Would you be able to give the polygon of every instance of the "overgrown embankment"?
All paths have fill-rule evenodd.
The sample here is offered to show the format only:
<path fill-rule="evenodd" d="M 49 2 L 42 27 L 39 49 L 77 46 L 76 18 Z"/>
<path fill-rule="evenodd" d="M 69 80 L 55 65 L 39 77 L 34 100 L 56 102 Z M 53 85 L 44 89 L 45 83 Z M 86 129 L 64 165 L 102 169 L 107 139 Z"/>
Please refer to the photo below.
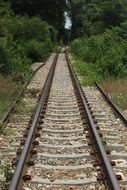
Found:
<path fill-rule="evenodd" d="M 87 84 L 90 85 L 94 84 L 95 81 L 102 81 L 110 78 L 111 79 L 126 78 L 127 74 L 127 57 L 126 59 L 127 51 L 127 40 L 126 36 L 127 22 L 122 24 L 121 23 L 121 27 L 115 27 L 110 30 L 109 29 L 105 32 L 102 34 L 96 36 L 88 37 L 84 37 L 74 40 L 71 44 L 71 52 L 75 55 L 76 59 L 76 63 L 75 64 L 76 68 L 79 73 L 83 78 L 82 79 L 83 84 Z"/>
<path fill-rule="evenodd" d="M 0 110 L 0 114 L 4 113 L 4 112 L 13 100 L 18 91 L 22 86 L 26 80 L 30 75 L 32 71 L 31 68 L 31 64 L 35 62 L 43 62 L 55 48 L 57 48 L 56 40 L 57 36 L 57 31 L 50 25 L 40 17 L 35 15 L 36 16 L 29 17 L 26 12 L 25 15 L 16 15 L 11 8 L 11 1 L 10 3 L 6 1 L 2 0 L 0 3 L 0 80 L 0 103 L 1 107 Z"/>
<path fill-rule="evenodd" d="M 120 27 L 113 27 L 112 29 L 108 29 L 103 33 L 95 36 L 78 38 L 73 41 L 70 46 L 70 50 L 74 56 L 75 57 L 75 61 L 74 65 L 77 72 L 81 77 L 81 81 L 83 85 L 94 85 L 94 82 L 101 82 L 104 88 L 111 96 L 114 102 L 123 109 L 127 109 L 126 98 L 126 90 L 127 70 L 127 38 L 126 34 L 127 28 L 127 22 L 125 22 L 120 25 Z M 115 87 L 118 85 L 118 88 Z"/>
<path fill-rule="evenodd" d="M 92 1 L 76 0 L 70 0 L 70 6 L 71 8 L 70 13 L 72 21 L 72 34 L 71 39 L 74 40 L 70 45 L 70 49 L 74 56 L 76 60 L 74 64 L 77 71 L 81 77 L 83 85 L 93 85 L 95 81 L 103 83 L 105 81 L 103 85 L 108 93 L 110 93 L 114 101 L 124 109 L 126 108 L 126 103 L 125 99 L 126 95 L 125 88 L 125 83 L 127 75 L 127 22 L 127 2 L 123 0 L 101 0 Z M 119 86 L 119 90 L 116 90 L 115 86 Z M 113 91 L 110 91 L 111 87 Z M 107 85 L 109 89 L 108 91 Z"/>

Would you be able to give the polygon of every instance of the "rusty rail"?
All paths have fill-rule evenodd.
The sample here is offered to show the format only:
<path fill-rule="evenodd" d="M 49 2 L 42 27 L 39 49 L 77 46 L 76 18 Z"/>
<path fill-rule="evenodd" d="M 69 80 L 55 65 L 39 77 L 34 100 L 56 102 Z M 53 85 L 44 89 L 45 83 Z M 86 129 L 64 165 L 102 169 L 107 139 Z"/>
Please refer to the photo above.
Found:
<path fill-rule="evenodd" d="M 120 119 L 124 124 L 126 128 L 127 126 L 127 119 L 119 109 L 116 105 L 114 105 L 110 98 L 108 96 L 101 88 L 99 84 L 95 83 L 95 84 L 97 88 L 100 92 L 106 101 L 110 106 L 113 111 L 118 118 L 120 118 Z"/>
<path fill-rule="evenodd" d="M 24 147 L 19 160 L 13 177 L 8 190 L 21 190 L 21 189 L 23 182 L 23 178 L 25 174 L 28 163 L 31 156 L 34 145 L 34 141 L 38 130 L 37 129 L 37 125 L 39 121 L 39 118 L 42 113 L 41 112 L 43 106 L 44 108 L 49 94 L 52 83 L 52 81 L 54 74 L 55 69 L 58 57 L 58 54 L 56 54 L 52 65 L 48 75 L 44 86 L 42 92 L 41 98 L 36 112 L 31 126 L 25 143 Z"/>
<path fill-rule="evenodd" d="M 32 153 L 37 153 L 33 151 L 36 135 L 38 132 L 38 124 L 40 120 L 40 116 L 44 117 L 44 110 L 42 110 L 47 104 L 53 77 L 56 65 L 57 64 L 58 54 L 56 54 L 55 58 L 52 65 L 44 86 L 42 92 L 40 101 L 36 112 L 32 123 L 25 143 L 24 147 L 17 165 L 15 172 L 8 190 L 20 190 L 22 187 L 24 177 L 28 177 L 30 176 L 26 176 L 26 169 L 30 159 Z M 120 187 L 117 180 L 115 175 L 114 175 L 112 167 L 110 162 L 107 156 L 106 152 L 99 135 L 95 125 L 89 109 L 82 89 L 75 74 L 70 61 L 67 51 L 65 53 L 71 78 L 75 89 L 81 102 L 84 109 L 84 117 L 86 113 L 88 121 L 89 126 L 93 139 L 95 143 L 98 156 L 100 160 L 103 172 L 105 176 L 105 182 L 108 189 L 113 190 L 120 190 Z"/>
<path fill-rule="evenodd" d="M 110 162 L 107 156 L 105 149 L 98 133 L 92 117 L 86 101 L 83 91 L 76 76 L 72 67 L 72 65 L 68 55 L 68 53 L 66 50 L 66 57 L 70 73 L 72 80 L 74 84 L 76 91 L 77 89 L 78 95 L 81 101 L 85 112 L 87 116 L 91 132 L 93 136 L 94 142 L 96 143 L 96 147 L 100 161 L 101 161 L 101 165 L 103 170 L 103 172 L 105 176 L 105 182 L 108 188 L 108 189 L 113 190 L 120 190 L 120 186 L 119 185 L 116 177 L 114 173 Z"/>
<path fill-rule="evenodd" d="M 6 122 L 8 119 L 10 115 L 13 111 L 17 103 L 18 104 L 20 101 L 22 96 L 23 96 L 26 89 L 29 84 L 34 76 L 40 68 L 41 68 L 46 64 L 47 60 L 33 72 L 31 76 L 26 82 L 21 90 L 16 98 L 11 106 L 8 110 L 4 115 L 0 121 L 1 122 Z"/>

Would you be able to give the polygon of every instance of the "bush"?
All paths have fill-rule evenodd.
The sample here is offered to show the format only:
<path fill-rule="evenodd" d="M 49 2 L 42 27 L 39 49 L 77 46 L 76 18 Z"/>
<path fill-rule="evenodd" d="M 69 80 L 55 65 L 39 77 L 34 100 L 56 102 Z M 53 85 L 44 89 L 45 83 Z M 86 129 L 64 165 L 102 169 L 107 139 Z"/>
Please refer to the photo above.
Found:
<path fill-rule="evenodd" d="M 0 76 L 0 115 L 5 112 L 10 105 L 14 100 L 16 96 L 20 89 L 18 85 L 15 85 L 15 84 L 12 79 L 12 77 L 9 77 L 5 76 L 7 77 Z"/>
<path fill-rule="evenodd" d="M 32 62 L 40 61 L 44 61 L 46 58 L 47 57 L 48 57 L 50 52 L 52 52 L 54 47 L 51 42 L 50 39 L 45 42 L 40 42 L 34 39 L 29 41 L 25 44 L 24 43 L 25 48 L 25 52 L 28 58 L 29 58 L 33 61 Z"/>
<path fill-rule="evenodd" d="M 71 50 L 76 57 L 80 60 L 85 62 L 90 65 L 91 69 L 96 67 L 96 70 L 99 76 L 104 79 L 106 78 L 113 77 L 117 78 L 122 77 L 126 77 L 127 71 L 127 61 L 126 54 L 127 50 L 126 39 L 124 34 L 124 30 L 121 28 L 116 27 L 109 30 L 107 30 L 102 34 L 97 36 L 93 36 L 88 38 L 85 37 L 74 40 L 71 44 Z M 83 64 L 86 69 L 87 69 L 85 65 L 86 64 Z"/>
<path fill-rule="evenodd" d="M 6 51 L 4 47 L 0 44 L 0 72 L 4 74 L 7 73 L 8 73 L 9 68 L 8 65 L 9 67 L 8 62 Z"/>
<path fill-rule="evenodd" d="M 14 76 L 15 75 L 21 76 L 19 77 L 22 78 L 23 82 L 26 79 L 31 72 L 30 66 L 31 62 L 31 60 L 26 57 L 25 52 L 21 45 L 16 42 L 15 42 L 11 40 L 12 39 L 8 40 L 5 38 L 0 38 L 0 73 L 4 74 L 2 75 L 7 75 L 9 74 Z"/>
<path fill-rule="evenodd" d="M 31 60 L 27 57 L 24 49 L 21 44 L 20 44 L 17 42 L 10 42 L 8 45 L 8 49 L 9 61 L 10 71 L 11 75 L 15 76 L 19 76 L 24 80 L 30 75 L 31 71 L 30 67 L 31 63 Z"/>
<path fill-rule="evenodd" d="M 97 68 L 96 69 L 95 65 L 88 64 L 84 62 L 80 61 L 75 61 L 74 66 L 77 73 L 78 74 L 80 75 L 80 79 L 82 84 L 84 85 L 88 85 L 90 86 L 94 84 L 96 82 L 94 81 L 99 82 L 102 80 L 102 79 L 100 75 L 98 75 Z"/>
<path fill-rule="evenodd" d="M 43 56 L 42 52 L 43 48 L 43 47 L 42 43 L 39 42 L 35 40 L 32 40 L 27 43 L 25 48 L 26 54 L 33 62 L 37 61 L 41 61 Z"/>
<path fill-rule="evenodd" d="M 31 63 L 38 61 L 43 61 L 49 54 L 53 50 L 54 46 L 54 42 L 56 37 L 56 33 L 55 29 L 48 24 L 37 17 L 30 18 L 27 16 L 16 16 L 12 14 L 9 16 L 5 16 L 2 23 L 2 31 L 4 28 L 4 37 L 2 36 L 0 40 L 0 72 L 3 74 L 8 74 L 20 76 L 19 78 L 23 78 L 23 80 L 31 73 L 30 66 Z M 4 39 L 5 43 L 2 42 Z"/>
<path fill-rule="evenodd" d="M 50 29 L 52 33 L 53 34 L 51 35 L 55 35 L 55 31 L 50 25 L 43 21 L 38 17 L 34 17 L 30 18 L 27 16 L 17 16 L 13 15 L 15 16 L 5 18 L 5 25 L 7 32 L 13 36 L 14 40 L 20 39 L 27 40 L 36 39 L 41 41 L 45 41 L 46 39 L 46 38 L 50 37 Z M 53 33 L 54 30 L 54 34 Z"/>

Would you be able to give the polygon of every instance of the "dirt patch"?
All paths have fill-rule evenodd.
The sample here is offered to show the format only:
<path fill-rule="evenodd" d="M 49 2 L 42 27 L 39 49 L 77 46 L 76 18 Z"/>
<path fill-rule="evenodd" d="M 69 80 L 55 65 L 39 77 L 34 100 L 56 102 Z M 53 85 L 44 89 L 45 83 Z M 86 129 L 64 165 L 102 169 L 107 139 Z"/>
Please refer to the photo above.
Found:
<path fill-rule="evenodd" d="M 14 99 L 18 93 L 19 87 L 12 79 L 11 77 L 6 77 L 6 78 L 2 76 L 0 76 L 0 117 L 2 117 L 2 115 L 3 115 L 5 111 L 7 111 L 8 108 L 14 100 Z"/>
<path fill-rule="evenodd" d="M 102 83 L 102 87 L 105 91 L 110 97 L 117 106 L 123 111 L 124 111 L 125 114 L 127 114 L 127 110 L 126 112 L 127 108 L 127 79 L 120 79 L 118 80 L 106 81 Z"/>

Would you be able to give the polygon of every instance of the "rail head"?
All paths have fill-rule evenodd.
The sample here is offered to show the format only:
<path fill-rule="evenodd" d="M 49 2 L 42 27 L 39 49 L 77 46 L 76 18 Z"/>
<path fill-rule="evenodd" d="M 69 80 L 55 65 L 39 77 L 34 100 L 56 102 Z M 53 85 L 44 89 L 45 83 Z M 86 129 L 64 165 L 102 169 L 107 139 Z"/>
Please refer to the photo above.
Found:
<path fill-rule="evenodd" d="M 93 137 L 95 141 L 98 154 L 102 164 L 101 164 L 103 171 L 103 172 L 105 175 L 106 180 L 106 184 L 110 190 L 120 190 L 120 187 L 116 177 L 114 173 L 110 162 L 107 156 L 105 149 L 98 133 L 92 117 L 89 110 L 84 94 L 82 89 L 81 85 L 80 85 L 71 63 L 70 58 L 69 58 L 67 50 L 66 51 L 66 57 L 68 64 L 68 65 L 73 82 L 74 80 L 75 86 L 76 88 L 79 93 L 82 104 L 84 108 L 84 110 L 87 115 L 88 120 L 90 127 L 90 129 L 93 135 Z"/>
<path fill-rule="evenodd" d="M 30 83 L 32 79 L 39 69 L 41 68 L 46 64 L 47 60 L 45 62 L 34 71 L 33 72 L 29 79 L 28 79 L 19 93 L 14 101 L 11 106 L 7 111 L 2 118 L 1 120 L 0 118 L 0 122 L 2 123 L 7 121 L 10 115 L 13 111 L 17 103 L 19 103 L 19 102 L 21 98 L 24 94 L 25 91 L 27 87 Z"/>
<path fill-rule="evenodd" d="M 24 176 L 26 171 L 27 165 L 27 163 L 30 157 L 31 153 L 30 153 L 33 148 L 34 145 L 33 144 L 34 136 L 36 129 L 39 118 L 41 111 L 41 110 L 45 103 L 46 99 L 47 95 L 48 96 L 52 82 L 53 77 L 54 75 L 55 67 L 57 62 L 58 56 L 59 53 L 57 53 L 55 57 L 48 75 L 44 86 L 42 90 L 42 93 L 40 101 L 32 123 L 26 140 L 25 143 L 23 150 L 19 159 L 18 163 L 16 167 L 16 169 L 11 182 L 9 186 L 8 190 L 20 190 L 22 186 L 23 180 L 23 174 Z"/>

